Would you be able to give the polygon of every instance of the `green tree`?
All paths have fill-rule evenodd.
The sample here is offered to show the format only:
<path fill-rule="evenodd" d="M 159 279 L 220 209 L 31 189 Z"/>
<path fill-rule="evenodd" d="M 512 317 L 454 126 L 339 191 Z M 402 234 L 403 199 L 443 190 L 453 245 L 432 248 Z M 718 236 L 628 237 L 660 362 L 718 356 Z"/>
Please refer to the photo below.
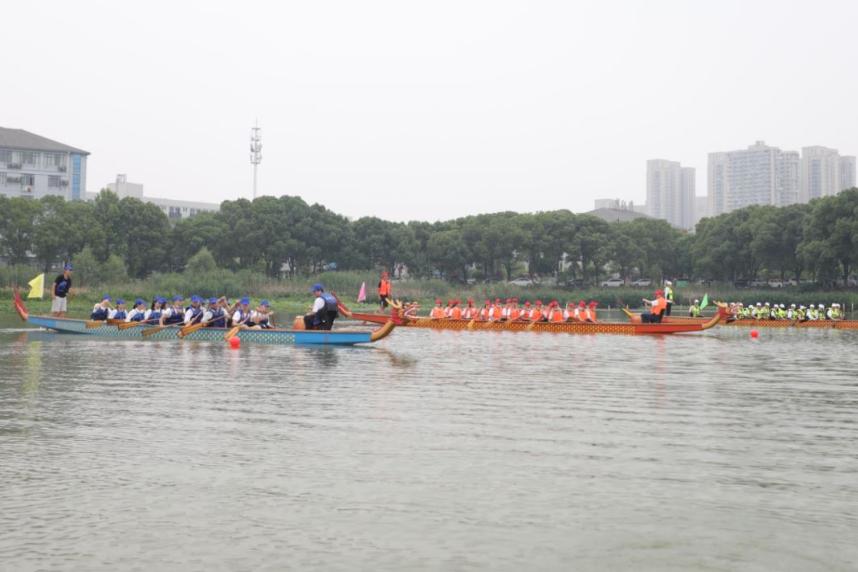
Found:
<path fill-rule="evenodd" d="M 146 203 L 134 198 L 126 197 L 119 202 L 119 219 L 122 224 L 125 250 L 128 254 L 125 260 L 129 274 L 136 278 L 144 278 L 154 271 L 165 268 L 167 264 L 167 251 L 170 234 L 170 228 L 167 216 L 154 204 Z"/>
<path fill-rule="evenodd" d="M 214 258 L 210 251 L 205 247 L 203 247 L 194 255 L 189 259 L 186 268 L 186 272 L 193 274 L 205 274 L 213 272 L 217 269 L 217 266 Z"/>
<path fill-rule="evenodd" d="M 466 266 L 469 262 L 469 251 L 461 232 L 457 230 L 447 230 L 435 233 L 429 239 L 427 245 L 427 254 L 430 262 L 446 276 L 451 276 L 454 272 L 461 271 L 465 276 Z"/>
<path fill-rule="evenodd" d="M 99 269 L 99 264 L 90 246 L 86 246 L 79 252 L 72 257 L 72 261 L 74 268 L 74 281 L 81 286 L 87 287 L 99 284 L 101 279 Z"/>
<path fill-rule="evenodd" d="M 11 264 L 24 264 L 28 262 L 27 252 L 32 248 L 36 230 L 36 220 L 41 212 L 40 202 L 17 197 L 9 199 L 0 196 L 0 248 Z"/>

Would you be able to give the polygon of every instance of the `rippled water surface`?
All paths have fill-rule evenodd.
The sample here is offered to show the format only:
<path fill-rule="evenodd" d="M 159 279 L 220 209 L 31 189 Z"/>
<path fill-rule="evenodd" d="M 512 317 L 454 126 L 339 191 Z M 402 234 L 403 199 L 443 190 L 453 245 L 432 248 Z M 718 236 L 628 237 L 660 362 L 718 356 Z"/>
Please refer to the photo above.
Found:
<path fill-rule="evenodd" d="M 857 570 L 858 562 L 858 331 L 764 330 L 756 341 L 742 328 L 719 328 L 701 335 L 642 337 L 494 332 L 439 332 L 401 329 L 377 345 L 349 348 L 245 346 L 234 352 L 225 343 L 114 341 L 22 330 L 20 322 L 0 319 L 0 568 L 4 571 L 231 570 L 797 570 Z"/>

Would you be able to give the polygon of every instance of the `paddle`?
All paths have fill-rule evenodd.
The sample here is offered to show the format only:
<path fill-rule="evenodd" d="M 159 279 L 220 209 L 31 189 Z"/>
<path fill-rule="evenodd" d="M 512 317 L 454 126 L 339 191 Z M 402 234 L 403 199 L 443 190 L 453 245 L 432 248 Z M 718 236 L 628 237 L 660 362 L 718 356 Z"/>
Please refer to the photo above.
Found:
<path fill-rule="evenodd" d="M 148 329 L 143 331 L 142 334 L 144 336 L 149 336 L 159 332 L 167 328 L 172 328 L 176 326 L 174 325 L 168 325 L 164 326 L 160 326 Z"/>
<path fill-rule="evenodd" d="M 243 325 L 245 325 L 252 315 L 249 311 L 247 315 L 240 323 L 235 326 L 224 335 L 224 339 L 228 341 L 230 339 L 236 335 L 239 331 Z"/>
<path fill-rule="evenodd" d="M 143 320 L 138 322 L 138 321 L 125 322 L 118 325 L 118 330 L 123 330 L 136 327 L 159 320 L 159 318 L 153 318 L 155 319 Z"/>
<path fill-rule="evenodd" d="M 209 322 L 200 322 L 195 324 L 194 324 L 181 328 L 178 333 L 178 338 L 182 339 L 186 336 L 206 326 Z"/>

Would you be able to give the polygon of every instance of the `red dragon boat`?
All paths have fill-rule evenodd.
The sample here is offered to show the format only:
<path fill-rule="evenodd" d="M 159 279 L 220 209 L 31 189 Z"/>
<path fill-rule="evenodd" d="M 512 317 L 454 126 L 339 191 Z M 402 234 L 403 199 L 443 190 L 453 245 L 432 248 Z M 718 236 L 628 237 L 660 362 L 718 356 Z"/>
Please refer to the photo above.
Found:
<path fill-rule="evenodd" d="M 454 319 L 450 318 L 436 319 L 425 317 L 412 318 L 404 315 L 404 310 L 399 302 L 393 302 L 392 306 L 400 315 L 400 327 L 407 327 L 443 330 L 481 330 L 504 331 L 524 331 L 587 334 L 622 334 L 626 335 L 647 334 L 668 334 L 704 331 L 715 326 L 723 319 L 720 313 L 708 320 L 691 323 L 673 323 L 651 324 L 611 322 L 586 323 L 578 322 L 539 322 L 502 320 L 498 321 L 490 321 L 475 319 Z M 372 323 L 383 323 L 391 318 L 383 314 L 353 312 L 340 302 L 339 309 L 343 315 L 354 320 Z"/>

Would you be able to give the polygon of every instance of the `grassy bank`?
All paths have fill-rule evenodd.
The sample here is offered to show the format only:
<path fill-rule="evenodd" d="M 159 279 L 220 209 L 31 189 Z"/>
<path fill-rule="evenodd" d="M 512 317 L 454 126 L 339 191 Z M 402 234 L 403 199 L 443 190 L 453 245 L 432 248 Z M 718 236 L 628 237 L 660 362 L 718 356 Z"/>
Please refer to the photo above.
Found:
<path fill-rule="evenodd" d="M 106 293 L 116 298 L 131 300 L 141 297 L 149 300 L 158 295 L 169 298 L 175 294 L 187 296 L 195 293 L 205 297 L 226 295 L 231 299 L 249 295 L 255 302 L 265 298 L 271 301 L 276 311 L 289 315 L 303 313 L 311 302 L 310 288 L 318 281 L 329 291 L 335 292 L 352 308 L 365 310 L 377 308 L 376 286 L 379 278 L 373 273 L 335 272 L 291 279 L 273 279 L 257 273 L 217 270 L 202 274 L 168 274 L 154 275 L 144 280 L 128 280 L 121 283 L 78 287 L 76 296 L 70 303 L 70 315 L 81 317 Z M 518 297 L 521 301 L 556 300 L 562 302 L 597 301 L 602 308 L 627 305 L 633 308 L 642 308 L 642 298 L 652 298 L 653 288 L 599 288 L 579 289 L 540 287 L 519 287 L 501 283 L 471 285 L 453 284 L 443 280 L 408 280 L 393 282 L 394 297 L 410 301 L 417 300 L 425 309 L 433 305 L 435 299 L 473 298 L 480 307 L 485 299 Z M 709 288 L 694 286 L 676 290 L 677 311 L 708 293 L 711 300 L 740 301 L 744 303 L 825 304 L 839 302 L 850 315 L 858 302 L 858 291 L 804 291 L 797 289 L 744 290 L 725 286 Z M 5 284 L 0 293 L 0 312 L 13 312 L 11 284 Z M 28 300 L 26 305 L 33 313 L 47 313 L 50 308 L 50 295 L 46 294 L 46 300 Z M 363 282 L 367 288 L 367 304 L 355 304 L 356 297 Z M 28 288 L 25 284 L 22 289 L 26 293 Z"/>

